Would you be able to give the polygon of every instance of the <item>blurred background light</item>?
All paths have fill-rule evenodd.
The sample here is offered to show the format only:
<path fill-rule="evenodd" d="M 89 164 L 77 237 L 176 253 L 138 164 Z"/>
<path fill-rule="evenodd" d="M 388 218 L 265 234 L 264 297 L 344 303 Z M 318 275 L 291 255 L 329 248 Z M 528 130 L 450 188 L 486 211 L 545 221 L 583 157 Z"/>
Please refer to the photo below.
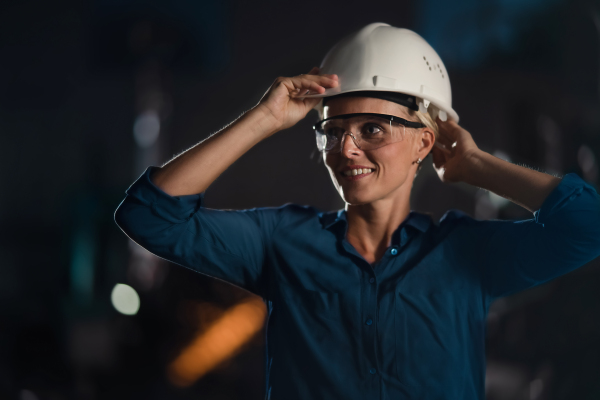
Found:
<path fill-rule="evenodd" d="M 127 315 L 134 315 L 138 312 L 140 305 L 140 299 L 136 291 L 131 287 L 127 285 L 123 284 L 116 284 L 112 291 L 111 296 L 111 301 L 115 309 L 122 314 Z"/>
<path fill-rule="evenodd" d="M 530 383 L 530 400 L 534 400 L 539 399 L 542 393 L 544 385 L 543 384 L 543 379 L 539 378 L 534 380 Z"/>
<path fill-rule="evenodd" d="M 38 400 L 38 397 L 31 391 L 26 389 L 22 389 L 20 393 L 20 400 Z"/>
<path fill-rule="evenodd" d="M 583 173 L 583 177 L 587 180 L 592 182 L 596 180 L 598 176 L 598 166 L 596 162 L 594 152 L 589 146 L 585 145 L 581 145 L 577 153 L 577 157 L 578 163 Z"/>
<path fill-rule="evenodd" d="M 71 289 L 80 304 L 89 304 L 92 298 L 94 283 L 94 262 L 96 250 L 96 239 L 88 224 L 83 223 L 75 232 L 72 238 L 71 271 L 70 277 L 71 283 Z"/>
<path fill-rule="evenodd" d="M 266 315 L 266 306 L 260 297 L 252 296 L 233 306 L 204 331 L 199 333 L 196 337 L 180 354 L 171 364 L 168 368 L 168 377 L 173 384 L 182 387 L 189 386 L 224 361 L 239 353 L 243 346 L 262 329 Z"/>
<path fill-rule="evenodd" d="M 160 119 L 158 113 L 153 110 L 148 110 L 138 116 L 135 121 L 133 131 L 135 140 L 138 146 L 142 148 L 147 148 L 153 145 L 158 138 L 160 131 Z"/>

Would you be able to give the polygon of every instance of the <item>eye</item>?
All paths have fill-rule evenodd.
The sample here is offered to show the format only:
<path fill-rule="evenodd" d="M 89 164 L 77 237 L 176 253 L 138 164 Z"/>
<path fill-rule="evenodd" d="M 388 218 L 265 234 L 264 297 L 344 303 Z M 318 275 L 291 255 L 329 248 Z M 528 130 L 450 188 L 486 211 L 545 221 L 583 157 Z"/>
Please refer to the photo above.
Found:
<path fill-rule="evenodd" d="M 373 123 L 369 123 L 364 126 L 362 131 L 363 135 L 370 136 L 377 136 L 385 133 L 385 131 L 378 125 Z"/>
<path fill-rule="evenodd" d="M 332 138 L 338 138 L 338 139 L 342 136 L 344 131 L 342 128 L 333 126 L 334 127 L 326 127 L 324 130 L 325 135 Z"/>

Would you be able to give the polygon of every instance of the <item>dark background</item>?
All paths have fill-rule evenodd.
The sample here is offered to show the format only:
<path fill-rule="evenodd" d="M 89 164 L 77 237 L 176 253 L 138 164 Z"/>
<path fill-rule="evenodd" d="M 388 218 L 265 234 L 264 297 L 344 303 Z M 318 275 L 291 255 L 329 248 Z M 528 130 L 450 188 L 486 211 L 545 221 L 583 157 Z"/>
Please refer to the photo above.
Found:
<path fill-rule="evenodd" d="M 282 2 L 278 1 L 107 0 L 57 1 L 25 0 L 0 4 L 0 399 L 261 399 L 263 395 L 264 330 L 252 336 L 237 353 L 185 388 L 168 379 L 167 366 L 219 315 L 250 296 L 247 292 L 160 260 L 131 244 L 113 221 L 113 213 L 133 180 L 149 165 L 158 165 L 218 130 L 255 104 L 277 76 L 297 75 L 320 63 L 327 50 L 344 36 L 374 21 L 415 30 L 431 43 L 445 62 L 452 82 L 454 106 L 481 149 L 514 162 L 559 175 L 573 172 L 597 186 L 600 145 L 600 3 L 589 0 L 389 1 Z M 559 279 L 494 303 L 489 315 L 487 399 L 600 399 L 600 264 L 597 260 Z M 253 148 L 207 190 L 206 205 L 216 208 L 246 208 L 295 202 L 330 210 L 343 206 L 315 149 L 311 126 L 317 114 L 313 110 L 305 120 Z M 463 184 L 445 185 L 438 180 L 428 159 L 414 186 L 413 209 L 430 212 L 438 219 L 448 208 L 460 209 L 477 218 L 531 219 L 529 212 L 484 191 Z M 135 316 L 120 315 L 111 304 L 111 292 L 116 283 L 126 283 L 138 291 L 142 306 Z"/>

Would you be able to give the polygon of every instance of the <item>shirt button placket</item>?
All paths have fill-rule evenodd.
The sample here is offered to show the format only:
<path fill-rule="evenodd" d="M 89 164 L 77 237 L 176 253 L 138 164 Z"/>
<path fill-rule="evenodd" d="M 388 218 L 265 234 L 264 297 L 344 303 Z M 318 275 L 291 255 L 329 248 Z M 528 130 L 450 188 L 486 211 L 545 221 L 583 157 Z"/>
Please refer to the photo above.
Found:
<path fill-rule="evenodd" d="M 367 364 L 369 375 L 373 376 L 377 373 L 377 369 L 374 366 L 376 359 L 376 341 L 375 330 L 371 327 L 375 324 L 373 318 L 369 315 L 376 315 L 377 305 L 377 294 L 376 277 L 374 276 L 367 277 L 368 283 L 365 290 L 370 294 L 364 299 L 369 299 L 365 305 L 366 317 L 363 321 L 365 325 L 365 338 L 368 343 L 367 347 L 368 351 Z"/>

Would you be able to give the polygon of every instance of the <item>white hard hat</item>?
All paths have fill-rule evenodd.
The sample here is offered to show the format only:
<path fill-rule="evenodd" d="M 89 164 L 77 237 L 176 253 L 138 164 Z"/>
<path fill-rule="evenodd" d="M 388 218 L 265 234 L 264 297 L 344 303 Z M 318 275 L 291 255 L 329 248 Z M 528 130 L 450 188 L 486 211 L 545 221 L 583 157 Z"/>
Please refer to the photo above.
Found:
<path fill-rule="evenodd" d="M 433 118 L 439 116 L 443 121 L 449 116 L 458 123 L 459 117 L 452 107 L 451 87 L 448 74 L 442 61 L 433 48 L 419 35 L 411 30 L 393 27 L 384 23 L 372 23 L 343 39 L 330 50 L 321 64 L 320 74 L 337 74 L 339 78 L 339 86 L 328 89 L 322 94 L 308 95 L 304 97 L 329 97 L 344 93 L 360 91 L 377 91 L 401 93 L 415 97 L 421 112 L 429 111 Z M 323 104 L 321 100 L 314 108 L 322 110 Z"/>

